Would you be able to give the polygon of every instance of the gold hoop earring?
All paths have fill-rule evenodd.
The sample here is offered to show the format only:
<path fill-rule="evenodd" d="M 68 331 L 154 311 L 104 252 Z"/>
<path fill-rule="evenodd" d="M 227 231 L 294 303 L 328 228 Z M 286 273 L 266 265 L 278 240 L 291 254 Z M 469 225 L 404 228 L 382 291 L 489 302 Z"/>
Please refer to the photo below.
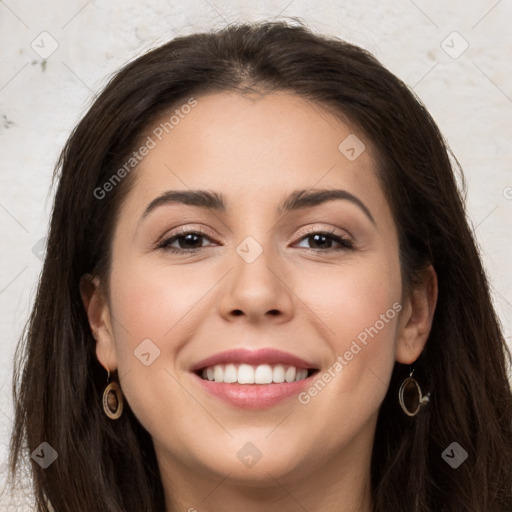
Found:
<path fill-rule="evenodd" d="M 429 402 L 430 392 L 425 396 L 423 396 L 421 389 L 417 381 L 412 376 L 414 370 L 412 370 L 409 376 L 402 383 L 399 390 L 399 400 L 402 410 L 409 416 L 415 416 L 419 411 L 421 407 Z"/>
<path fill-rule="evenodd" d="M 118 383 L 112 380 L 106 387 L 103 394 L 103 400 L 102 400 L 104 412 L 105 412 L 106 416 L 113 420 L 117 419 L 121 416 L 123 411 L 124 401 L 122 393 L 120 387 Z M 108 370 L 107 383 L 110 379 L 110 371 Z"/>

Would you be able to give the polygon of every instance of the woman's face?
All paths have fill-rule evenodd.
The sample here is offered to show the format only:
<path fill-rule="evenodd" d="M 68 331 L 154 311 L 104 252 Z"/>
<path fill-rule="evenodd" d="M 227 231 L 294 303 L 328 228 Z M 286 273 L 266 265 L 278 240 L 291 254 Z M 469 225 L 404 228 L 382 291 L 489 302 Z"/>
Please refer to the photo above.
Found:
<path fill-rule="evenodd" d="M 361 133 L 305 99 L 283 92 L 251 98 L 228 92 L 199 96 L 195 106 L 180 110 L 179 121 L 149 132 L 148 152 L 135 171 L 137 178 L 121 207 L 114 237 L 109 297 L 103 306 L 97 293 L 88 312 L 97 341 L 97 356 L 106 368 L 117 369 L 125 399 L 153 439 L 160 466 L 198 475 L 228 475 L 235 480 L 255 482 L 276 478 L 282 483 L 346 465 L 355 469 L 369 459 L 379 407 L 386 393 L 395 360 L 409 364 L 418 357 L 427 335 L 414 323 L 423 319 L 410 298 L 403 297 L 397 234 L 391 211 L 376 176 L 376 164 L 370 143 Z"/>

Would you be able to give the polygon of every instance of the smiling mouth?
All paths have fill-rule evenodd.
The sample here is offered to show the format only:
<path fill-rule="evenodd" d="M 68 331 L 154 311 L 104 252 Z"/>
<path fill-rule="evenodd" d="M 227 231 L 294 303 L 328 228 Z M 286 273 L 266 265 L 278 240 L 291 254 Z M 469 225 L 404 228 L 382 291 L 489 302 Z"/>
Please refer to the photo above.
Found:
<path fill-rule="evenodd" d="M 195 372 L 198 376 L 204 380 L 220 383 L 249 385 L 253 384 L 260 385 L 277 384 L 297 382 L 305 379 L 318 372 L 318 370 L 311 368 L 303 368 L 282 364 L 277 364 L 273 365 L 267 364 L 254 365 L 246 364 L 218 364 L 202 368 Z"/>

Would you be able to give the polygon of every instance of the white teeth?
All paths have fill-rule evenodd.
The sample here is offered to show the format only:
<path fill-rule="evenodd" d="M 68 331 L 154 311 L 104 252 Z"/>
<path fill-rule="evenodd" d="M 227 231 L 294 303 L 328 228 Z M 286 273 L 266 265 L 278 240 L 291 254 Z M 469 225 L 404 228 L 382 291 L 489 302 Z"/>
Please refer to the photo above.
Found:
<path fill-rule="evenodd" d="M 255 372 L 252 366 L 245 364 L 241 364 L 238 369 L 238 384 L 255 384 Z"/>
<path fill-rule="evenodd" d="M 214 366 L 214 378 L 215 382 L 224 382 L 224 370 L 222 366 L 218 365 Z"/>
<path fill-rule="evenodd" d="M 295 380 L 296 373 L 296 369 L 293 367 L 288 367 L 285 374 L 285 381 L 289 383 L 294 382 Z"/>
<path fill-rule="evenodd" d="M 273 368 L 272 379 L 274 383 L 283 383 L 285 379 L 285 371 L 283 366 L 281 365 L 277 365 Z"/>
<path fill-rule="evenodd" d="M 268 365 L 261 365 L 256 368 L 254 380 L 255 384 L 265 384 L 272 383 L 273 375 L 272 368 Z"/>
<path fill-rule="evenodd" d="M 233 364 L 229 364 L 225 366 L 224 371 L 224 382 L 227 383 L 232 383 L 237 382 L 238 378 L 238 372 L 236 366 Z"/>
<path fill-rule="evenodd" d="M 305 379 L 307 377 L 307 373 L 308 373 L 306 369 L 299 369 L 301 370 L 297 370 L 295 380 L 298 381 Z"/>
<path fill-rule="evenodd" d="M 298 369 L 291 366 L 286 367 L 280 364 L 273 366 L 265 364 L 254 366 L 246 364 L 234 365 L 236 364 L 228 364 L 226 365 L 217 365 L 205 368 L 202 373 L 202 379 L 223 383 L 256 384 L 282 383 L 284 382 L 290 383 L 308 378 L 308 370 L 304 368 Z"/>

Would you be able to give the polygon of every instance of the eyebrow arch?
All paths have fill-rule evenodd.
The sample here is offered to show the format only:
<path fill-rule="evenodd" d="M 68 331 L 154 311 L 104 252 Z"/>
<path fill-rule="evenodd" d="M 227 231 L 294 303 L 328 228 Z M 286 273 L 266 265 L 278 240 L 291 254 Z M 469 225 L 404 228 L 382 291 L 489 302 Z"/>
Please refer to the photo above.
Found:
<path fill-rule="evenodd" d="M 347 191 L 338 189 L 302 189 L 294 191 L 281 202 L 277 209 L 279 214 L 295 211 L 319 205 L 325 202 L 335 200 L 348 200 L 359 207 L 375 226 L 376 222 L 367 206 L 360 199 Z M 159 206 L 165 205 L 171 203 L 179 203 L 187 205 L 196 206 L 215 211 L 226 212 L 226 202 L 224 196 L 220 193 L 204 190 L 171 190 L 165 192 L 153 200 L 147 207 L 141 217 L 140 222 Z"/>
<path fill-rule="evenodd" d="M 139 222 L 149 215 L 149 213 L 158 207 L 171 203 L 179 203 L 187 205 L 196 206 L 211 210 L 220 211 L 226 211 L 225 201 L 223 195 L 218 193 L 205 190 L 171 190 L 165 192 L 151 201 L 143 213 Z"/>
<path fill-rule="evenodd" d="M 338 189 L 304 189 L 294 191 L 282 202 L 278 208 L 279 213 L 294 211 L 319 205 L 325 202 L 335 200 L 348 200 L 359 207 L 374 225 L 376 225 L 376 221 L 367 207 L 360 199 L 347 191 Z"/>

